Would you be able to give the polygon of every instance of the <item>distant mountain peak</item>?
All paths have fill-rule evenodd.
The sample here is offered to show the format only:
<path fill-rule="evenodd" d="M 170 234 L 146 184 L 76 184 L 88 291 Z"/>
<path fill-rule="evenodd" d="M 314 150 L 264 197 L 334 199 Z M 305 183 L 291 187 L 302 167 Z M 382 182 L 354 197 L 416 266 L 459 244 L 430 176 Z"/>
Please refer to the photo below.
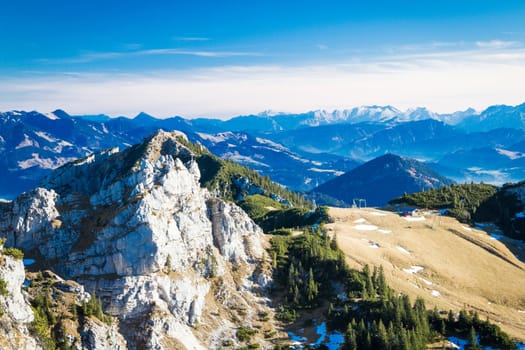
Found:
<path fill-rule="evenodd" d="M 51 113 L 51 114 L 55 116 L 59 119 L 66 119 L 71 117 L 68 113 L 61 109 L 56 109 L 56 110 Z"/>
<path fill-rule="evenodd" d="M 349 204 L 356 198 L 366 199 L 369 206 L 384 206 L 388 201 L 405 193 L 410 193 L 430 188 L 436 188 L 453 182 L 442 176 L 419 161 L 409 158 L 387 153 L 372 160 L 316 188 L 311 192 L 324 194 L 345 202 Z"/>
<path fill-rule="evenodd" d="M 145 112 L 140 112 L 140 113 L 136 115 L 133 119 L 135 121 L 156 121 L 159 119 Z"/>
<path fill-rule="evenodd" d="M 272 117 L 280 115 L 284 115 L 288 113 L 282 112 L 277 111 L 269 109 L 267 110 L 265 110 L 257 114 L 257 116 L 262 117 Z"/>

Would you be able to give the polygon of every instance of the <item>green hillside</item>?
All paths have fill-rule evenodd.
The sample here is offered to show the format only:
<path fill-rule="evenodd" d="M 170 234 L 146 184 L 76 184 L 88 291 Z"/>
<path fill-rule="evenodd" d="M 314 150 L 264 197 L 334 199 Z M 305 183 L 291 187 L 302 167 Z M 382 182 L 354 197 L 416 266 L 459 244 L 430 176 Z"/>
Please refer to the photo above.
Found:
<path fill-rule="evenodd" d="M 494 197 L 497 191 L 497 187 L 492 185 L 484 184 L 462 184 L 456 185 L 444 186 L 440 188 L 410 194 L 406 194 L 389 202 L 389 204 L 402 204 L 419 208 L 436 209 L 447 209 L 446 214 L 466 223 L 470 223 L 474 220 L 479 221 L 491 221 L 495 220 L 494 213 L 490 208 L 495 205 Z"/>

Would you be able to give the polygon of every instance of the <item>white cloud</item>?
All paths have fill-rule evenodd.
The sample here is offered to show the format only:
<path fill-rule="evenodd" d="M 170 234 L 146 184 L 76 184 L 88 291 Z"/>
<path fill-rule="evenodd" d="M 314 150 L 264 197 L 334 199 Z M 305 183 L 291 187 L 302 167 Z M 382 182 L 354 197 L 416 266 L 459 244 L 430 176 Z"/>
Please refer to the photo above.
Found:
<path fill-rule="evenodd" d="M 205 37 L 174 37 L 173 39 L 177 41 L 185 41 L 189 42 L 202 41 L 208 41 L 212 39 Z"/>
<path fill-rule="evenodd" d="M 525 80 L 525 49 L 516 48 L 501 50 L 479 49 L 460 51 L 419 53 L 382 57 L 365 60 L 355 59 L 339 63 L 298 66 L 270 65 L 248 66 L 230 66 L 182 71 L 170 70 L 138 74 L 104 74 L 70 73 L 64 75 L 21 78 L 3 78 L 0 82 L 0 110 L 23 109 L 46 111 L 63 108 L 73 114 L 90 113 L 107 113 L 111 115 L 134 115 L 141 110 L 160 117 L 179 115 L 190 117 L 199 116 L 226 117 L 270 109 L 283 111 L 298 112 L 321 108 L 330 109 L 372 104 L 392 105 L 402 109 L 424 105 L 437 112 L 450 112 L 473 107 L 479 110 L 493 104 L 518 104 L 525 101 L 522 87 Z"/>
<path fill-rule="evenodd" d="M 189 50 L 173 48 L 174 49 L 157 49 L 145 50 L 133 52 L 134 55 L 185 55 L 205 57 L 220 57 L 257 56 L 261 56 L 261 54 L 256 52 L 230 51 L 205 51 Z"/>
<path fill-rule="evenodd" d="M 488 49 L 501 49 L 510 47 L 514 46 L 518 43 L 514 41 L 512 41 L 492 40 L 490 41 L 477 41 L 476 44 L 479 48 Z"/>
<path fill-rule="evenodd" d="M 249 57 L 262 56 L 262 54 L 257 52 L 241 51 L 217 51 L 195 50 L 175 48 L 162 48 L 160 49 L 151 49 L 117 52 L 103 52 L 85 53 L 76 57 L 52 59 L 43 58 L 37 60 L 38 63 L 47 64 L 76 64 L 87 63 L 96 61 L 120 59 L 127 57 L 140 56 L 178 55 L 204 57 L 216 58 L 227 57 Z"/>

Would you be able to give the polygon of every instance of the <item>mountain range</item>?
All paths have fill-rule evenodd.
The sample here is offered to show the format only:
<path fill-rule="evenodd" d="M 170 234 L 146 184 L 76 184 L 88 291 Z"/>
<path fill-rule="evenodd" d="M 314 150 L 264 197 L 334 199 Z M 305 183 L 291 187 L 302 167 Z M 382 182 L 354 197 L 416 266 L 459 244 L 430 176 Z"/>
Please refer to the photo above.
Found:
<path fill-rule="evenodd" d="M 215 156 L 199 143 L 191 143 L 184 133 L 159 130 L 136 144 L 122 148 L 108 148 L 60 166 L 41 179 L 38 186 L 0 205 L 0 349 L 173 349 L 268 348 L 296 346 L 294 332 L 305 332 L 299 343 L 340 349 L 348 340 L 343 333 L 352 328 L 379 314 L 382 327 L 388 318 L 403 308 L 405 321 L 399 321 L 399 329 L 415 339 L 417 333 L 409 317 L 428 328 L 420 344 L 439 339 L 445 343 L 447 334 L 464 334 L 473 323 L 479 330 L 481 342 L 501 348 L 512 348 L 513 340 L 495 324 L 475 319 L 449 316 L 440 336 L 422 299 L 439 308 L 438 314 L 466 306 L 454 301 L 476 299 L 476 311 L 495 318 L 517 340 L 521 340 L 522 304 L 518 286 L 525 273 L 521 262 L 501 244 L 495 246 L 488 237 L 470 237 L 472 230 L 451 218 L 440 219 L 437 230 L 434 224 L 402 225 L 408 220 L 427 221 L 426 217 L 408 218 L 374 209 L 331 209 L 312 206 L 302 198 L 248 168 Z M 422 163 L 392 155 L 385 155 L 351 171 L 356 174 L 391 174 L 403 181 L 391 187 L 403 186 L 405 169 L 409 169 L 408 181 L 419 178 L 421 186 L 437 186 L 442 179 Z M 487 272 L 486 261 L 494 263 L 482 288 L 472 292 L 460 285 L 450 290 L 449 279 L 457 279 L 463 271 Z M 447 272 L 450 267 L 441 252 L 449 252 L 451 243 L 457 253 L 469 249 L 466 257 L 454 252 L 456 273 Z M 390 262 L 386 278 L 382 268 L 370 272 L 367 263 Z M 505 282 L 503 288 L 492 290 L 489 282 L 498 274 Z M 509 195 L 523 198 L 523 184 L 516 184 Z M 389 342 L 400 342 L 390 319 Z M 398 296 L 398 291 L 415 296 L 426 294 L 412 306 L 408 295 Z M 362 254 L 357 260 L 363 271 L 347 266 L 356 263 L 356 249 Z M 378 311 L 392 304 L 389 312 Z M 365 253 L 373 247 L 377 255 Z M 392 291 L 386 281 L 397 288 Z"/>
<path fill-rule="evenodd" d="M 0 175 L 4 180 L 0 186 L 0 197 L 11 198 L 35 185 L 53 169 L 70 161 L 102 149 L 118 146 L 125 149 L 158 129 L 183 131 L 192 142 L 198 142 L 209 148 L 212 153 L 247 165 L 292 190 L 308 191 L 370 160 L 388 153 L 420 160 L 441 174 L 458 182 L 481 181 L 498 184 L 523 180 L 525 173 L 525 104 L 517 106 L 492 106 L 481 112 L 470 110 L 448 114 L 438 114 L 424 108 L 402 111 L 390 106 L 367 106 L 329 112 L 321 110 L 297 114 L 267 112 L 223 120 L 201 118 L 191 119 L 176 117 L 159 119 L 142 112 L 134 118 L 119 117 L 113 118 L 103 115 L 72 116 L 61 110 L 47 113 L 15 111 L 0 113 Z"/>

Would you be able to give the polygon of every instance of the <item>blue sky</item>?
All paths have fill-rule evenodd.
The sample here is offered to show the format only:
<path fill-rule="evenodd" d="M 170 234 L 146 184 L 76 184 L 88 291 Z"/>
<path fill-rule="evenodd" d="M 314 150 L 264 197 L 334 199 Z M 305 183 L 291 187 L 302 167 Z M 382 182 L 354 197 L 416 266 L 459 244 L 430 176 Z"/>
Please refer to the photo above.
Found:
<path fill-rule="evenodd" d="M 517 104 L 525 101 L 523 85 L 525 78 L 525 2 L 520 0 L 492 1 L 252 1 L 52 1 L 30 1 L 2 1 L 0 16 L 0 110 L 19 109 L 49 111 L 60 107 L 74 114 L 102 113 L 133 116 L 142 110 L 162 118 L 175 115 L 224 117 L 270 110 L 297 112 L 315 109 L 341 109 L 370 104 L 391 105 L 401 108 L 424 106 L 439 112 L 450 112 L 471 107 L 481 109 L 491 104 Z"/>

